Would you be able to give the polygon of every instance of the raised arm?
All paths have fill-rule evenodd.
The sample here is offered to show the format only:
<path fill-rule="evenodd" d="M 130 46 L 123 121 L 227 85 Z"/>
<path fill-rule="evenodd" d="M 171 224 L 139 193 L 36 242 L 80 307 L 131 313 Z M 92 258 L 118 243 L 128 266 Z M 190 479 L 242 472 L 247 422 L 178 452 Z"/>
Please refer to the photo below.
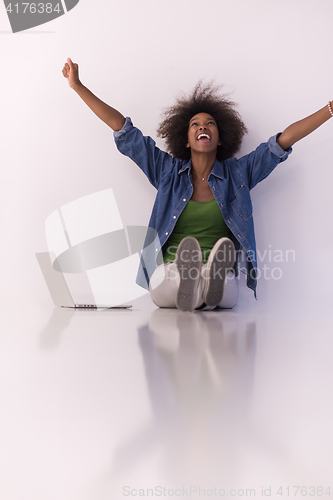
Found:
<path fill-rule="evenodd" d="M 104 122 L 115 131 L 121 130 L 125 122 L 125 117 L 119 112 L 102 101 L 83 85 L 79 79 L 78 64 L 73 63 L 71 59 L 68 58 L 62 71 L 63 75 L 67 79 L 70 86 L 81 98 L 96 115 Z"/>
<path fill-rule="evenodd" d="M 301 139 L 308 135 L 315 130 L 325 122 L 333 116 L 332 112 L 333 108 L 333 101 L 315 113 L 301 120 L 294 123 L 285 129 L 283 133 L 278 137 L 277 142 L 284 150 L 288 150 L 288 148 Z"/>

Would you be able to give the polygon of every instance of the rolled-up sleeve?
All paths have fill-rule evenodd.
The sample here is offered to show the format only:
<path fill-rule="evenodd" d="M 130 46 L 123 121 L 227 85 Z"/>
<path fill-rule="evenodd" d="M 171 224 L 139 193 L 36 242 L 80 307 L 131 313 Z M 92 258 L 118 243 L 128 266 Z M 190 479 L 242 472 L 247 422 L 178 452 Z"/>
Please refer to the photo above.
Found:
<path fill-rule="evenodd" d="M 254 151 L 249 154 L 244 156 L 237 160 L 237 164 L 242 174 L 247 180 L 249 189 L 252 189 L 257 184 L 267 177 L 274 169 L 278 164 L 286 160 L 292 151 L 291 147 L 286 151 L 282 149 L 277 140 L 281 133 L 271 137 L 266 143 L 260 144 Z"/>
<path fill-rule="evenodd" d="M 155 141 L 149 136 L 144 136 L 138 128 L 134 127 L 130 118 L 126 117 L 125 123 L 121 130 L 113 132 L 116 145 L 119 151 L 133 160 L 145 174 L 153 186 L 157 189 L 162 179 L 171 172 L 175 165 L 175 160 L 167 153 L 159 149 L 156 145 Z"/>
<path fill-rule="evenodd" d="M 118 140 L 121 141 L 125 139 L 125 135 L 133 126 L 131 119 L 128 117 L 126 117 L 125 122 L 123 126 L 119 131 L 115 131 L 114 134 L 114 138 L 117 143 Z"/>
<path fill-rule="evenodd" d="M 280 158 L 280 161 L 284 161 L 288 158 L 289 154 L 293 151 L 291 146 L 288 150 L 284 150 L 278 143 L 277 140 L 281 134 L 281 132 L 271 137 L 268 141 L 268 146 L 272 153 L 279 158 Z"/>

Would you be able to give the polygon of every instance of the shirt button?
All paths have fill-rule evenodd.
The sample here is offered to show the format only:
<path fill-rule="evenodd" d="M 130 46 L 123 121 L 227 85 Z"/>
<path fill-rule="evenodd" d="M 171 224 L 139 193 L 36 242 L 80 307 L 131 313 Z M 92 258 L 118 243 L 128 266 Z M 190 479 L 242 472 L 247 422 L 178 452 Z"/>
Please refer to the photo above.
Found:
<path fill-rule="evenodd" d="M 213 186 L 213 190 L 215 190 L 215 186 Z"/>
<path fill-rule="evenodd" d="M 165 235 L 168 235 L 168 232 L 166 232 Z"/>
<path fill-rule="evenodd" d="M 186 202 L 186 199 L 184 197 L 183 202 Z"/>
<path fill-rule="evenodd" d="M 176 219 L 176 216 L 173 216 L 173 219 Z"/>
<path fill-rule="evenodd" d="M 158 248 L 156 248 L 156 251 L 158 251 Z"/>

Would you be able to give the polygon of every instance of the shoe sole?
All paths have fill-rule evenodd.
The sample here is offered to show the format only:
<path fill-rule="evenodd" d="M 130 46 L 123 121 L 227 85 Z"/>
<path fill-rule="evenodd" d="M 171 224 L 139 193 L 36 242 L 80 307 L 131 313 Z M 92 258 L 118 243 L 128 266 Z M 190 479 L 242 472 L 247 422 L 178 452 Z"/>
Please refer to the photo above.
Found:
<path fill-rule="evenodd" d="M 179 271 L 180 279 L 180 283 L 177 295 L 176 304 L 177 309 L 184 311 L 189 311 L 193 310 L 201 272 L 201 267 L 202 263 L 201 258 L 201 248 L 197 240 L 192 237 L 187 237 L 182 240 L 177 249 L 175 262 Z M 200 255 L 200 259 L 193 260 L 193 254 L 191 258 L 191 255 L 193 253 L 197 251 L 196 255 Z"/>
<path fill-rule="evenodd" d="M 204 303 L 208 306 L 213 307 L 217 306 L 222 301 L 224 288 L 225 279 L 227 275 L 227 272 L 233 268 L 235 261 L 235 248 L 233 242 L 227 238 L 222 238 L 220 243 L 217 248 L 212 250 L 207 262 L 208 278 L 206 278 L 203 296 Z M 219 258 L 219 252 L 223 252 L 223 260 Z"/>

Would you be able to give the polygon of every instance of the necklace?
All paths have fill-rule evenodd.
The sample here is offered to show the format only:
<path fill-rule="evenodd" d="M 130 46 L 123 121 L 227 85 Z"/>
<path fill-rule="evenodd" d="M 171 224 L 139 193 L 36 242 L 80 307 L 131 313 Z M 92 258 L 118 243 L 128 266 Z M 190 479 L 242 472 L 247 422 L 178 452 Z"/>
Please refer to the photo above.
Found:
<path fill-rule="evenodd" d="M 203 181 L 209 178 L 207 177 L 209 176 L 205 177 L 202 177 L 194 171 L 193 167 L 192 169 L 193 173 Z"/>

